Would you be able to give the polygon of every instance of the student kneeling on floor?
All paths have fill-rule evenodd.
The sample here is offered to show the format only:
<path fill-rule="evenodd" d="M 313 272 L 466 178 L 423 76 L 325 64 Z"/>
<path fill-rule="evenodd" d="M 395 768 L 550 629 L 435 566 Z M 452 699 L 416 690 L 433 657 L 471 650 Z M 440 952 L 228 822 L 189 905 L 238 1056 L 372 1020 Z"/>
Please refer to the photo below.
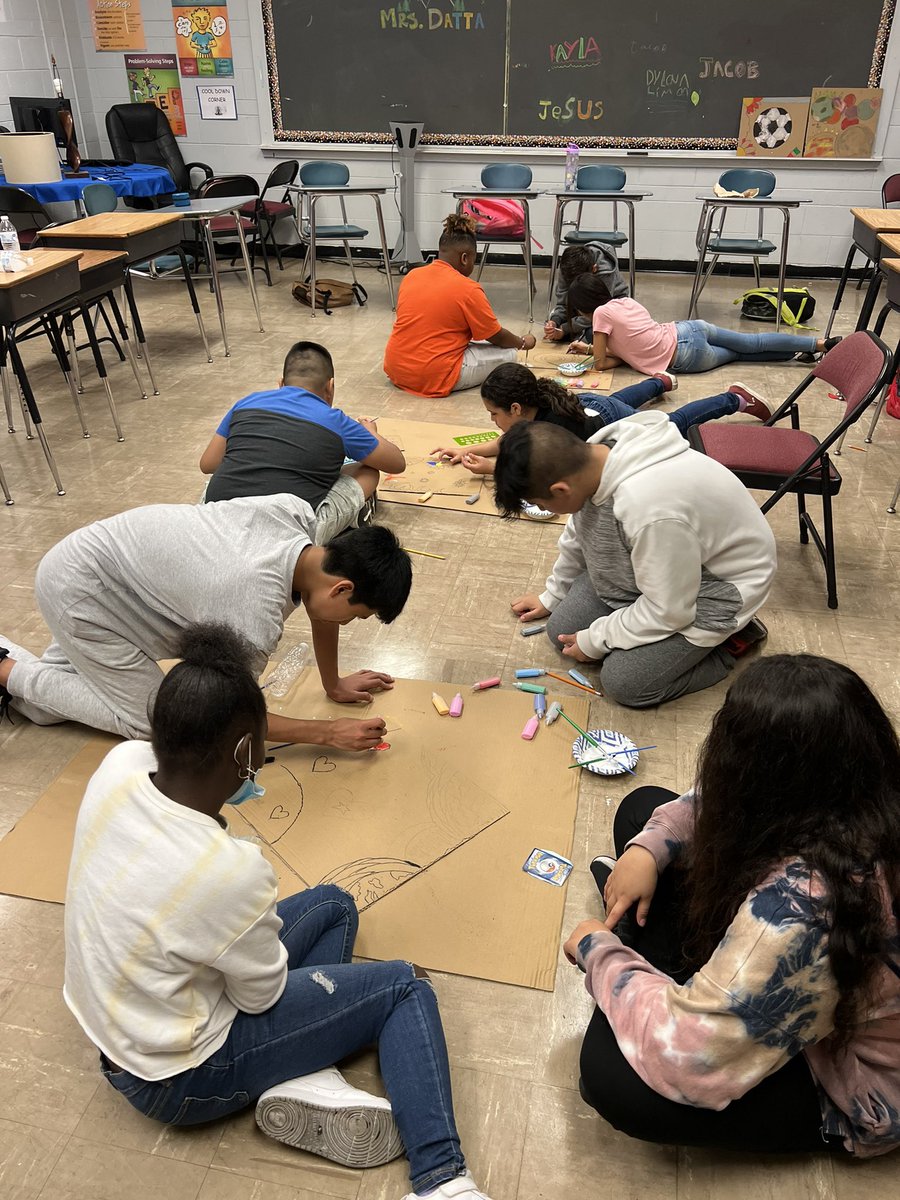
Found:
<path fill-rule="evenodd" d="M 742 646 L 766 635 L 749 623 L 768 596 L 777 563 L 772 532 L 749 492 L 726 467 L 691 449 L 665 414 L 648 411 L 609 425 L 586 441 L 549 422 L 518 423 L 503 435 L 495 472 L 496 504 L 505 517 L 518 516 L 523 499 L 570 518 L 559 541 L 559 556 L 542 594 L 518 597 L 511 606 L 522 622 L 550 617 L 546 630 L 553 646 L 578 663 L 601 663 L 600 686 L 611 699 L 629 707 L 647 707 L 714 685 L 732 670 L 737 645 L 722 645 L 739 630 Z"/>

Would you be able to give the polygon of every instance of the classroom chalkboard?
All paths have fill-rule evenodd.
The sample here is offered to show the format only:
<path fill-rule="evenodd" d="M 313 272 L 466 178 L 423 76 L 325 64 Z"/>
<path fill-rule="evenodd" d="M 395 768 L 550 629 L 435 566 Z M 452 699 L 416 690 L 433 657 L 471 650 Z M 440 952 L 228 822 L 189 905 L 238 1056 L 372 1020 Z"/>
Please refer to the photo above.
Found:
<path fill-rule="evenodd" d="M 262 0 L 275 138 L 280 141 L 389 142 L 389 121 L 424 121 L 426 144 L 558 146 L 573 138 L 582 147 L 734 149 L 743 96 L 805 97 L 817 86 L 878 87 L 896 0 L 669 0 L 399 0 Z"/>

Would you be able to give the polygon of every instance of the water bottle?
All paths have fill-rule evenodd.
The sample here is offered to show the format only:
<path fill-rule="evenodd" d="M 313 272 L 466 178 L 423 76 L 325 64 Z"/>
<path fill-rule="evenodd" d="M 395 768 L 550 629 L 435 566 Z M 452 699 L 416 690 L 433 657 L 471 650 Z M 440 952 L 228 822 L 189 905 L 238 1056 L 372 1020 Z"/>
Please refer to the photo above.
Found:
<path fill-rule="evenodd" d="M 8 216 L 4 215 L 0 221 L 0 251 L 13 253 L 17 254 L 20 253 L 20 246 L 17 231 Z"/>
<path fill-rule="evenodd" d="M 264 687 L 271 695 L 279 698 L 285 696 L 301 676 L 308 664 L 309 654 L 309 645 L 304 642 L 292 648 L 285 656 L 269 677 Z"/>
<path fill-rule="evenodd" d="M 566 152 L 565 173 L 565 190 L 570 191 L 575 189 L 578 169 L 580 151 L 578 145 L 573 142 L 569 142 Z"/>

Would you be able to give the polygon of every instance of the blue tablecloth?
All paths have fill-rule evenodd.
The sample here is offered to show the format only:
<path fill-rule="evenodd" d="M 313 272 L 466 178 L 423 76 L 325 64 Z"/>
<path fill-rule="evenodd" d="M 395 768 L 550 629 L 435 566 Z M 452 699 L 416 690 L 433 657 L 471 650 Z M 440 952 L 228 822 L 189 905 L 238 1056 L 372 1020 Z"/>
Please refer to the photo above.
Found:
<path fill-rule="evenodd" d="M 117 168 L 107 167 L 84 168 L 91 178 L 63 179 L 57 183 L 22 184 L 10 185 L 21 188 L 43 204 L 80 200 L 84 187 L 93 182 L 103 182 L 112 187 L 118 196 L 146 197 L 155 195 L 173 193 L 176 189 L 175 184 L 169 173 L 162 168 L 140 164 L 135 164 Z M 6 185 L 6 179 L 0 174 L 0 185 Z"/>

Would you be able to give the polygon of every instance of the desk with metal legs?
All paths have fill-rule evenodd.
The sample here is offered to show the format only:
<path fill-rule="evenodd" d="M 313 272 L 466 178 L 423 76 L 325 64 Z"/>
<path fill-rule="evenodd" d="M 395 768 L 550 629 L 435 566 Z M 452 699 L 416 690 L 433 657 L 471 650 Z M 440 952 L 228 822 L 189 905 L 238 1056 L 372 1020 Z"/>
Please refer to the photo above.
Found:
<path fill-rule="evenodd" d="M 183 276 L 198 325 L 208 362 L 213 362 L 194 286 L 181 244 L 180 216 L 166 210 L 143 212 L 112 211 L 41 231 L 41 243 L 56 248 L 73 248 L 89 250 L 115 250 L 127 254 L 126 266 L 132 268 L 167 253 L 179 256 Z M 125 291 L 134 330 L 141 354 L 145 361 L 154 395 L 159 395 L 150 360 L 143 328 L 134 296 L 131 273 L 125 270 Z"/>
<path fill-rule="evenodd" d="M 857 330 L 867 329 L 871 318 L 881 285 L 883 274 L 879 268 L 883 247 L 881 235 L 900 235 L 900 209 L 852 208 L 851 213 L 854 219 L 852 235 L 853 241 L 845 263 L 836 293 L 824 336 L 829 337 L 837 311 L 840 306 L 856 251 L 860 250 L 873 263 L 873 273 L 862 304 L 856 326 Z"/>
<path fill-rule="evenodd" d="M 629 280 L 631 297 L 635 295 L 635 261 L 634 204 L 654 194 L 650 191 L 625 188 L 621 190 L 590 191 L 577 189 L 553 191 L 546 193 L 555 197 L 555 208 L 553 226 L 553 250 L 548 297 L 548 310 L 552 311 L 554 304 L 554 287 L 561 244 L 565 210 L 569 204 L 602 201 L 614 204 L 623 203 L 628 211 Z M 618 246 L 610 244 L 613 251 L 617 253 Z M 602 243 L 603 238 L 593 239 Z M 581 242 L 567 244 L 585 244 Z"/>
<path fill-rule="evenodd" d="M 240 207 L 258 200 L 257 196 L 244 195 L 235 197 L 216 196 L 192 200 L 187 207 L 166 206 L 156 210 L 158 214 L 175 215 L 181 219 L 194 221 L 200 226 L 210 268 L 210 276 L 216 302 L 225 355 L 230 356 L 220 275 L 211 225 L 214 218 L 231 215 L 234 219 L 236 235 L 239 243 L 249 290 L 254 307 L 260 333 L 264 331 L 252 266 L 240 217 Z"/>
<path fill-rule="evenodd" d="M 0 381 L 3 391 L 8 423 L 12 425 L 12 407 L 6 365 L 8 359 L 21 390 L 23 409 L 35 429 L 59 495 L 65 494 L 55 461 L 43 430 L 40 412 L 17 345 L 16 335 L 17 327 L 24 322 L 47 313 L 57 311 L 67 302 L 77 305 L 80 282 L 78 263 L 80 255 L 77 251 L 46 251 L 22 272 L 8 273 L 0 272 Z M 67 363 L 66 354 L 55 322 L 50 321 L 55 352 L 62 355 L 61 363 Z M 30 435 L 26 419 L 26 432 Z"/>
<path fill-rule="evenodd" d="M 533 302 L 536 289 L 534 278 L 531 247 L 530 201 L 537 199 L 542 194 L 534 189 L 493 188 L 472 188 L 467 190 L 455 189 L 442 189 L 444 193 L 451 195 L 457 200 L 457 212 L 461 211 L 464 200 L 491 199 L 508 199 L 520 202 L 523 210 L 524 226 L 524 237 L 520 239 L 505 238 L 499 235 L 492 239 L 488 232 L 476 234 L 477 241 L 484 244 L 484 249 L 480 257 L 476 280 L 480 280 L 490 245 L 515 245 L 521 247 L 525 261 L 529 294 L 528 302 L 529 306 L 528 317 L 529 321 L 533 321 Z"/>

